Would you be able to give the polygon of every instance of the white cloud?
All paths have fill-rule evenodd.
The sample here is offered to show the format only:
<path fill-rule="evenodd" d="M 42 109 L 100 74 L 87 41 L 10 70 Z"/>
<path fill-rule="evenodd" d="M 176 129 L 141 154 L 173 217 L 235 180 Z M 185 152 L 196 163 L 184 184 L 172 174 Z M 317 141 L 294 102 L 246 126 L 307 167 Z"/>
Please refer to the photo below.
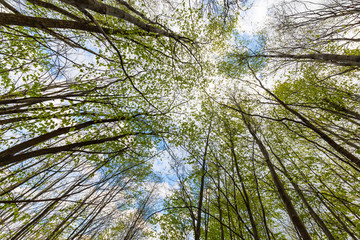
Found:
<path fill-rule="evenodd" d="M 249 5 L 250 9 L 241 13 L 240 18 L 238 22 L 238 30 L 242 32 L 244 32 L 250 35 L 254 34 L 260 30 L 265 27 L 268 21 L 268 13 L 270 8 L 275 4 L 280 2 L 282 0 L 252 0 Z"/>
<path fill-rule="evenodd" d="M 170 186 L 167 182 L 161 182 L 163 183 L 158 183 L 156 186 L 156 194 L 159 198 L 164 199 L 169 196 L 171 195 L 173 188 L 174 187 Z"/>

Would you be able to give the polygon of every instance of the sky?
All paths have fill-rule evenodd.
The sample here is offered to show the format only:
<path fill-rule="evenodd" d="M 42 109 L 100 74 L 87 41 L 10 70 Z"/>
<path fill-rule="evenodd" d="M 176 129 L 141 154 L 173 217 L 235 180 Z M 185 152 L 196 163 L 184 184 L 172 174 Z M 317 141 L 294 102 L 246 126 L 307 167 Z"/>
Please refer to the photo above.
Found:
<path fill-rule="evenodd" d="M 266 23 L 269 21 L 268 14 L 269 9 L 275 4 L 283 0 L 249 0 L 247 5 L 251 7 L 246 11 L 242 13 L 237 25 L 237 30 L 242 37 L 251 40 L 256 41 L 256 33 L 266 26 Z M 179 187 L 175 182 L 176 178 L 171 166 L 171 157 L 165 152 L 161 156 L 154 161 L 153 165 L 153 169 L 162 179 L 162 183 L 158 187 L 158 191 L 161 197 L 168 197 L 172 189 Z M 182 154 L 176 153 L 180 155 Z"/>
<path fill-rule="evenodd" d="M 250 7 L 250 9 L 242 13 L 240 18 L 238 22 L 238 27 L 237 27 L 239 32 L 244 32 L 249 35 L 253 35 L 260 30 L 265 27 L 268 20 L 268 12 L 269 8 L 275 4 L 281 2 L 281 0 L 249 0 L 248 4 L 246 5 Z"/>
<path fill-rule="evenodd" d="M 241 32 L 251 37 L 264 27 L 265 27 L 267 21 L 267 17 L 268 9 L 274 4 L 281 0 L 249 0 L 251 7 L 245 12 L 241 14 L 241 17 L 238 23 L 238 31 Z M 157 172 L 168 173 L 163 175 L 165 181 L 159 183 L 157 195 L 161 198 L 166 198 L 170 192 L 172 188 L 177 187 L 174 183 L 175 182 L 169 181 L 176 176 L 169 174 L 171 167 L 169 156 L 167 156 L 168 158 L 157 159 L 154 163 L 154 167 L 153 169 Z M 87 54 L 81 55 L 80 54 L 76 56 L 79 62 L 79 59 L 84 59 L 89 60 L 89 56 Z M 69 77 L 71 79 L 79 73 L 73 71 Z"/>

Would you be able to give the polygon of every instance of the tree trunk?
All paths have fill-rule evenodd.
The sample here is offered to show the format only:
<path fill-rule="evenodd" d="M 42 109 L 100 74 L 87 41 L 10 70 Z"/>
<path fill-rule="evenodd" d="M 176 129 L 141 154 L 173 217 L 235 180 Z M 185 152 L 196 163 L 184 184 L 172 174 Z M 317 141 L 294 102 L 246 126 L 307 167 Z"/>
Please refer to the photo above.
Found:
<path fill-rule="evenodd" d="M 250 123 L 246 118 L 240 106 L 238 106 L 244 122 L 247 128 L 254 139 L 260 150 L 264 158 L 265 162 L 269 169 L 274 183 L 283 202 L 285 206 L 287 212 L 292 222 L 295 227 L 299 232 L 301 236 L 304 240 L 310 240 L 312 239 L 309 234 L 303 222 L 299 216 L 292 202 L 290 197 L 285 190 L 283 185 L 279 177 L 276 172 L 274 167 L 270 159 L 269 154 L 261 140 L 257 136 L 252 127 Z"/>

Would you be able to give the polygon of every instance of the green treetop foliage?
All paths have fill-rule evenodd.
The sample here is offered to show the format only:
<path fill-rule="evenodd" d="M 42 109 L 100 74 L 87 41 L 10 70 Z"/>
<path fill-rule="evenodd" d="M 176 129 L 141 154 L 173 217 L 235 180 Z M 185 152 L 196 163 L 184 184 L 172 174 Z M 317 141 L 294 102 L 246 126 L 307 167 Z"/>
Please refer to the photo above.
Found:
<path fill-rule="evenodd" d="M 273 8 L 274 24 L 255 36 L 237 33 L 237 16 L 249 5 L 244 1 L 176 1 L 66 0 L 56 1 L 34 0 L 22 1 L 0 0 L 0 33 L 2 38 L 0 59 L 0 239 L 188 239 L 203 240 L 294 239 L 360 239 L 359 173 L 360 169 L 359 140 L 359 56 L 357 15 L 359 11 L 356 1 L 328 0 L 321 4 L 289 0 Z M 172 192 L 162 189 L 166 182 L 154 172 L 154 162 L 170 165 L 169 179 L 174 180 Z"/>
<path fill-rule="evenodd" d="M 29 1 L 1 1 L 0 21 L 2 41 L 0 53 L 1 63 L 0 117 L 1 151 L 0 155 L 1 175 L 1 238 L 18 239 L 73 239 L 95 237 L 108 237 L 105 229 L 111 229 L 128 239 L 148 234 L 149 226 L 143 221 L 145 208 L 151 209 L 148 201 L 142 202 L 143 196 L 147 195 L 152 199 L 155 194 L 146 187 L 158 181 L 151 170 L 152 160 L 157 154 L 157 144 L 173 130 L 172 115 L 190 96 L 195 87 L 200 88 L 205 84 L 200 68 L 204 61 L 201 45 L 210 43 L 208 31 L 213 35 L 226 36 L 219 26 L 223 25 L 224 16 L 207 14 L 209 21 L 204 16 L 203 6 L 191 7 L 185 2 L 176 3 L 152 1 L 51 1 L 33 0 Z M 124 212 L 125 227 L 115 219 Z"/>
<path fill-rule="evenodd" d="M 194 239 L 359 239 L 359 204 L 358 200 L 359 158 L 358 134 L 359 124 L 359 86 L 358 69 L 359 63 L 357 34 L 358 30 L 357 16 L 359 12 L 355 1 L 329 1 L 314 3 L 303 1 L 288 1 L 275 8 L 277 29 L 272 28 L 267 35 L 262 34 L 263 43 L 260 49 L 246 44 L 246 39 L 239 39 L 232 50 L 228 50 L 223 59 L 219 61 L 218 70 L 223 76 L 202 100 L 202 107 L 198 113 L 195 131 L 191 128 L 196 137 L 191 141 L 185 141 L 184 146 L 192 146 L 192 150 L 184 160 L 190 160 L 192 171 L 183 174 L 179 192 L 175 192 L 166 213 L 159 218 L 185 218 L 176 213 L 181 210 L 191 221 L 187 227 L 192 229 Z M 166 227 L 176 226 L 182 230 L 184 222 L 177 221 L 171 224 L 168 220 Z M 210 149 L 204 162 L 204 143 L 206 138 Z M 202 231 L 199 238 L 196 230 L 197 225 L 201 225 Z M 197 211 L 201 199 L 202 203 L 201 211 Z M 212 127 L 209 135 L 209 120 Z"/>

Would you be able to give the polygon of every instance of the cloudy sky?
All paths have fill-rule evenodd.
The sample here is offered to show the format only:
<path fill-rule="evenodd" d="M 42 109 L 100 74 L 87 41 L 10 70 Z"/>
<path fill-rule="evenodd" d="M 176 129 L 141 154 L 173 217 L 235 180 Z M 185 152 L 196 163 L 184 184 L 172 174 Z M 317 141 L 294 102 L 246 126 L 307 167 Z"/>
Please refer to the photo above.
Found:
<path fill-rule="evenodd" d="M 238 25 L 238 29 L 239 31 L 243 31 L 248 34 L 251 35 L 255 34 L 258 31 L 265 27 L 267 21 L 269 20 L 267 16 L 269 8 L 270 8 L 275 4 L 281 2 L 281 0 L 249 0 L 248 6 L 250 6 L 249 10 L 246 11 L 241 14 L 242 17 L 240 19 Z"/>

